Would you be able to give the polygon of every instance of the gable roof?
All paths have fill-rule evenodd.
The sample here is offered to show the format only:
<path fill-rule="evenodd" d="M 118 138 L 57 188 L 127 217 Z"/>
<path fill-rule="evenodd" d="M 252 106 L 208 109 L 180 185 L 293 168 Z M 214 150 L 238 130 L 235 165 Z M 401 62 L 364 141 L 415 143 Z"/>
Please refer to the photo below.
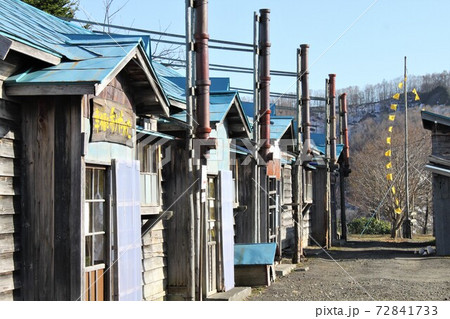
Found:
<path fill-rule="evenodd" d="M 98 95 L 120 71 L 126 69 L 126 75 L 129 80 L 136 106 L 146 114 L 169 114 L 168 102 L 155 71 L 150 61 L 150 36 L 106 34 L 94 33 L 57 18 L 17 0 L 1 0 L 0 5 L 0 34 L 20 43 L 43 51 L 60 59 L 53 66 L 33 68 L 19 74 L 14 75 L 5 80 L 6 93 L 11 96 L 38 95 L 76 95 L 91 94 Z"/>
<path fill-rule="evenodd" d="M 90 34 L 91 32 L 75 25 L 57 18 L 19 0 L 2 0 L 0 3 L 0 34 L 12 40 L 22 43 L 60 58 L 64 56 L 83 55 L 83 49 L 76 52 L 66 43 L 68 34 Z"/>
<path fill-rule="evenodd" d="M 311 138 L 312 142 L 311 144 L 312 148 L 319 152 L 323 155 L 325 155 L 326 150 L 325 141 L 325 134 L 315 133 L 311 133 Z M 344 145 L 342 144 L 336 144 L 336 156 L 338 159 L 343 150 Z"/>
<path fill-rule="evenodd" d="M 293 133 L 293 117 L 289 116 L 271 116 L 270 121 L 270 139 L 273 140 L 277 140 L 277 141 L 283 138 L 283 136 L 287 133 L 291 135 L 290 138 L 292 139 L 294 138 Z"/>
<path fill-rule="evenodd" d="M 243 107 L 245 114 L 249 117 L 253 118 L 254 116 L 254 103 L 252 102 L 242 102 Z M 270 104 L 270 108 L 272 116 L 274 113 L 275 115 L 275 104 Z"/>
<path fill-rule="evenodd" d="M 222 92 L 210 92 L 210 123 L 223 123 L 227 117 L 229 120 L 229 131 L 236 137 L 249 137 L 251 130 L 250 124 L 244 113 L 239 95 L 237 91 L 226 91 Z M 180 121 L 187 122 L 187 114 L 185 110 L 183 112 L 172 114 L 171 117 Z"/>

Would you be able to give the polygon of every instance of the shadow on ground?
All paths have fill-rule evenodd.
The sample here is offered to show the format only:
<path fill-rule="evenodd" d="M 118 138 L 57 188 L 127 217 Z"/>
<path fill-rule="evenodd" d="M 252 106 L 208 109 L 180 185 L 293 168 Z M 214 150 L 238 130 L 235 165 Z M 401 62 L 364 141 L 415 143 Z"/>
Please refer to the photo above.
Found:
<path fill-rule="evenodd" d="M 311 246 L 304 250 L 305 256 L 307 258 L 319 258 L 330 259 L 328 254 L 336 260 L 353 259 L 378 259 L 401 258 L 437 258 L 433 255 L 427 256 L 423 256 L 414 253 L 421 249 L 431 245 L 435 249 L 433 241 L 428 240 L 424 241 L 403 241 L 399 242 L 379 240 L 381 241 L 371 240 L 351 240 L 344 243 L 333 246 L 331 249 L 326 250 L 316 246 L 317 247 Z"/>

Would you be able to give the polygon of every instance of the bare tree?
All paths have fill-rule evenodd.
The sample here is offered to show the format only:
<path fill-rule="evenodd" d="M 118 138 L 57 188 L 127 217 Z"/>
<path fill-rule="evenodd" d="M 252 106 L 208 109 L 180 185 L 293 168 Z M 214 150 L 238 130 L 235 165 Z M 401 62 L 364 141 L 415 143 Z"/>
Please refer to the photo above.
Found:
<path fill-rule="evenodd" d="M 377 217 L 391 222 L 391 236 L 394 238 L 400 235 L 400 228 L 405 219 L 404 209 L 406 202 L 404 172 L 404 132 L 402 122 L 404 123 L 404 116 L 397 114 L 391 138 L 391 144 L 387 145 L 388 127 L 394 123 L 386 119 L 378 123 L 372 119 L 362 122 L 359 129 L 351 138 L 351 145 L 353 145 L 352 173 L 350 177 L 350 202 L 354 205 L 359 207 L 370 215 L 374 212 L 378 212 Z M 409 115 L 409 171 L 410 205 L 411 209 L 419 213 L 418 207 L 424 207 L 431 195 L 431 185 L 430 174 L 423 169 L 431 150 L 430 134 L 422 129 L 419 110 L 410 110 Z M 387 181 L 387 173 L 393 173 L 393 181 Z M 401 214 L 395 213 L 395 208 L 399 206 L 403 209 Z M 391 157 L 385 157 L 387 149 L 391 149 Z M 393 167 L 387 170 L 386 166 L 389 161 Z M 395 196 L 391 188 L 395 186 Z"/>

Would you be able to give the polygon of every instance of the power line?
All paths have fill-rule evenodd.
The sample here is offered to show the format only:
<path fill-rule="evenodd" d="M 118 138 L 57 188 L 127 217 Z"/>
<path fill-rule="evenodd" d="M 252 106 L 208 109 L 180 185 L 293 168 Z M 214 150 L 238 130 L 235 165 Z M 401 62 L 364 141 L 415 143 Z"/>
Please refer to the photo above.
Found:
<path fill-rule="evenodd" d="M 219 64 L 209 64 L 211 70 L 224 71 L 229 71 L 233 72 L 253 74 L 253 68 L 235 66 Z M 270 70 L 270 75 L 277 76 L 295 77 L 298 75 L 294 72 L 274 70 Z M 169 61 L 180 62 L 180 64 L 175 64 L 179 67 L 185 67 L 185 60 L 181 59 L 167 57 L 159 56 L 153 56 L 154 59 L 166 60 Z M 174 66 L 174 64 L 166 63 L 161 64 L 166 65 Z"/>
<path fill-rule="evenodd" d="M 71 21 L 106 27 L 125 30 L 129 31 L 140 32 L 162 36 L 184 39 L 186 35 L 164 32 L 138 28 L 128 27 L 118 25 L 110 24 L 103 23 L 80 19 L 61 17 L 60 18 L 67 21 Z M 209 39 L 209 42 L 224 44 L 245 47 L 250 48 L 254 48 L 253 44 L 223 40 L 213 39 Z M 163 42 L 157 39 L 153 39 L 153 41 L 158 41 Z M 253 52 L 253 50 L 248 50 L 249 52 Z M 185 43 L 182 44 L 185 45 Z"/>

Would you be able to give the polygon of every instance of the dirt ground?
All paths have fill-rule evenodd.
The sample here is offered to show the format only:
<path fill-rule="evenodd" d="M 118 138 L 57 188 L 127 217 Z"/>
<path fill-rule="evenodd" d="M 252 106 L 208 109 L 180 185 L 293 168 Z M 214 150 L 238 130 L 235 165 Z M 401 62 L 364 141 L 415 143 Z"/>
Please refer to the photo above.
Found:
<path fill-rule="evenodd" d="M 313 247 L 305 251 L 306 261 L 298 265 L 297 269 L 286 277 L 278 278 L 271 286 L 264 288 L 254 288 L 249 300 L 267 300 L 277 301 L 290 300 L 313 301 L 340 300 L 405 300 L 409 301 L 420 300 L 450 300 L 450 257 L 428 256 L 421 256 L 413 252 L 432 244 L 429 237 L 422 237 L 407 241 L 395 241 L 379 236 L 367 236 L 363 238 L 353 237 L 342 247 L 334 247 L 326 252 L 322 249 Z M 301 270 L 305 267 L 310 267 L 306 272 Z"/>

